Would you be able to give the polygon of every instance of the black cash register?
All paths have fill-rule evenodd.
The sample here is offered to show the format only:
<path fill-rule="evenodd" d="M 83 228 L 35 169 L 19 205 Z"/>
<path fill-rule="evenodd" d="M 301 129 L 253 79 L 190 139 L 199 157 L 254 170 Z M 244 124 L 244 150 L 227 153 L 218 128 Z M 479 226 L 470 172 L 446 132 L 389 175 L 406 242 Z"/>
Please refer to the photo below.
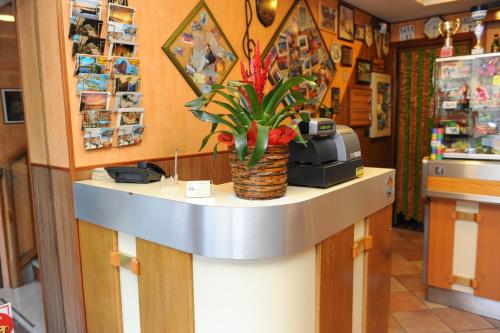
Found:
<path fill-rule="evenodd" d="M 311 118 L 309 122 L 302 121 L 298 125 L 302 134 L 307 140 L 307 145 L 295 142 L 290 142 L 289 147 L 288 182 L 291 185 L 325 188 L 350 180 L 362 175 L 364 162 L 361 153 L 359 140 L 354 130 L 346 126 L 336 125 L 332 119 L 326 118 Z"/>

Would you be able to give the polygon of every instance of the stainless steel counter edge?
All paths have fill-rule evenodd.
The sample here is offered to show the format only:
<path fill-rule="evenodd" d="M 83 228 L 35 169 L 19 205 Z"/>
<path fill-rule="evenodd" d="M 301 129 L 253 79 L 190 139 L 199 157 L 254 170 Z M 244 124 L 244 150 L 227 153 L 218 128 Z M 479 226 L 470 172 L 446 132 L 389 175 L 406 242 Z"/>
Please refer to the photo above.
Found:
<path fill-rule="evenodd" d="M 285 256 L 300 252 L 315 245 L 330 236 L 394 202 L 394 170 L 387 169 L 387 172 L 299 203 L 246 208 L 237 208 L 211 206 L 174 201 L 152 196 L 141 195 L 78 183 L 74 183 L 74 195 L 77 218 L 109 229 L 122 232 L 169 247 L 201 256 L 228 259 L 261 259 Z M 387 191 L 388 183 L 392 191 Z"/>

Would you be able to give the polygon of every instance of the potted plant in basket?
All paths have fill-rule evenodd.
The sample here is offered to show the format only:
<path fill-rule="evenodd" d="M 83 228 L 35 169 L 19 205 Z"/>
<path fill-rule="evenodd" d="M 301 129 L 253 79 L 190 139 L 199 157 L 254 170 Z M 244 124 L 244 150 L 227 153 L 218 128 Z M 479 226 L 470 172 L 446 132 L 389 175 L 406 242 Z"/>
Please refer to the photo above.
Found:
<path fill-rule="evenodd" d="M 203 149 L 213 135 L 217 135 L 218 142 L 214 145 L 214 155 L 217 154 L 219 144 L 223 143 L 228 145 L 234 190 L 238 197 L 246 199 L 272 199 L 281 197 L 286 193 L 287 180 L 288 143 L 292 140 L 305 143 L 296 124 L 291 121 L 296 115 L 295 108 L 309 101 L 302 94 L 290 90 L 301 84 L 315 85 L 314 77 L 298 76 L 280 82 L 267 93 L 263 92 L 267 81 L 270 62 L 270 55 L 262 63 L 258 42 L 250 66 L 250 76 L 247 76 L 243 62 L 241 62 L 241 69 L 243 81 L 229 81 L 227 85 L 213 84 L 210 93 L 204 94 L 185 105 L 194 116 L 202 121 L 212 123 L 211 131 L 203 140 L 199 150 Z M 204 110 L 209 101 L 230 112 L 218 114 L 208 112 Z M 294 102 L 285 106 L 281 103 L 289 96 Z M 219 130 L 219 125 L 226 126 Z M 223 100 L 216 99 L 221 96 Z"/>

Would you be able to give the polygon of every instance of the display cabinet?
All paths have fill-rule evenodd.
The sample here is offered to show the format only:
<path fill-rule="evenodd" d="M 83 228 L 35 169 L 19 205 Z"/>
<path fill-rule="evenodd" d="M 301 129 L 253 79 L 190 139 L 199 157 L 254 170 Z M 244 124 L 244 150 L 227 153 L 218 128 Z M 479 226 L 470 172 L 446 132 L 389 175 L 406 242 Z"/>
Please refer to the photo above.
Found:
<path fill-rule="evenodd" d="M 435 69 L 435 113 L 436 127 L 444 128 L 444 158 L 479 159 L 487 159 L 500 160 L 500 53 L 446 58 L 437 59 Z"/>

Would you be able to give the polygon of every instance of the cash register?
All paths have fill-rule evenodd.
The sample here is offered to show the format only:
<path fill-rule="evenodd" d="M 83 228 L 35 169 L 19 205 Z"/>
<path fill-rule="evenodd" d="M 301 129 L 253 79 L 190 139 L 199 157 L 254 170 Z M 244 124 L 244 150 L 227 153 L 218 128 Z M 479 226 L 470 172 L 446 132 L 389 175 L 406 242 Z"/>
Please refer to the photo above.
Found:
<path fill-rule="evenodd" d="M 307 140 L 307 144 L 292 142 L 289 145 L 288 184 L 293 185 L 322 188 L 326 188 L 355 178 L 363 174 L 363 157 L 362 159 L 359 140 L 354 130 L 347 126 L 337 125 L 332 119 L 326 118 L 312 118 L 307 122 L 302 120 L 298 125 L 301 133 Z"/>

